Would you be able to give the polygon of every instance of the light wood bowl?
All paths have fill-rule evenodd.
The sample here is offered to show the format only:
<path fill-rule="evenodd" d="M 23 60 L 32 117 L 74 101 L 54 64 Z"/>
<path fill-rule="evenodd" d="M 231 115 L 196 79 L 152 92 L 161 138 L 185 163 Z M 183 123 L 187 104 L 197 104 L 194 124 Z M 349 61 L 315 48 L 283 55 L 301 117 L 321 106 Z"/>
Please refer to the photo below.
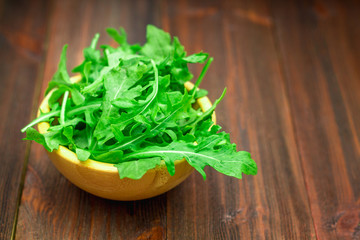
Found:
<path fill-rule="evenodd" d="M 52 152 L 48 152 L 49 157 L 57 169 L 62 174 L 71 182 L 78 187 L 92 194 L 103 198 L 126 201 L 144 199 L 156 196 L 168 191 L 182 182 L 195 170 L 189 165 L 185 159 L 175 161 L 175 173 L 172 177 L 168 172 L 163 160 L 160 165 L 153 169 L 148 170 L 142 178 L 137 180 L 126 178 L 120 179 L 117 168 L 113 164 L 100 162 L 89 159 L 85 161 L 80 161 L 74 152 L 60 145 L 59 149 Z M 213 105 L 207 97 L 197 99 L 197 103 L 204 112 Z M 39 110 L 46 112 L 50 111 L 48 103 L 52 91 L 42 100 Z M 49 123 L 45 122 L 38 123 L 38 129 L 40 133 L 46 133 L 49 127 Z M 193 83 L 188 82 L 184 85 L 188 89 L 193 89 Z M 74 76 L 71 80 L 75 82 L 80 80 L 80 76 Z M 214 113 L 212 117 L 215 123 L 216 118 Z"/>

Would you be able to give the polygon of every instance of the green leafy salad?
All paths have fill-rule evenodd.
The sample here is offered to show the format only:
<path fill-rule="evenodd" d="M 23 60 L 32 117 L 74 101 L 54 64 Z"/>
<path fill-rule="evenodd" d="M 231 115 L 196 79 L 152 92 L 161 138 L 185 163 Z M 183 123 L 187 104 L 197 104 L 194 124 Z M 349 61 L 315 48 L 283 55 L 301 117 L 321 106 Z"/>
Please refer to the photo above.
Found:
<path fill-rule="evenodd" d="M 147 42 L 142 46 L 138 44 L 129 44 L 124 30 L 107 29 L 107 33 L 120 45 L 116 48 L 104 44 L 97 50 L 98 34 L 96 34 L 89 47 L 84 49 L 84 61 L 72 71 L 81 74 L 81 81 L 71 82 L 66 66 L 66 45 L 64 46 L 57 71 L 49 83 L 46 94 L 52 93 L 49 99 L 50 112 L 41 112 L 38 117 L 21 130 L 27 134 L 25 140 L 33 140 L 43 145 L 48 151 L 52 151 L 62 145 L 75 152 L 80 162 L 89 159 L 112 164 L 118 169 L 120 178 L 140 179 L 147 171 L 161 165 L 163 160 L 171 176 L 175 174 L 175 161 L 185 158 L 187 162 L 206 178 L 204 167 L 209 166 L 226 175 L 241 178 L 243 173 L 253 175 L 257 174 L 257 166 L 247 151 L 236 151 L 236 145 L 230 142 L 229 134 L 219 131 L 221 127 L 213 123 L 212 118 L 213 111 L 225 94 L 225 90 L 219 99 L 209 109 L 204 112 L 194 106 L 197 99 L 206 95 L 207 91 L 198 88 L 213 59 L 203 52 L 187 55 L 177 37 L 171 38 L 169 34 L 149 24 L 147 30 Z M 194 77 L 187 67 L 189 63 L 205 64 L 192 90 L 185 89 L 184 84 Z M 32 127 L 41 122 L 47 122 L 51 125 L 46 133 L 41 134 Z"/>

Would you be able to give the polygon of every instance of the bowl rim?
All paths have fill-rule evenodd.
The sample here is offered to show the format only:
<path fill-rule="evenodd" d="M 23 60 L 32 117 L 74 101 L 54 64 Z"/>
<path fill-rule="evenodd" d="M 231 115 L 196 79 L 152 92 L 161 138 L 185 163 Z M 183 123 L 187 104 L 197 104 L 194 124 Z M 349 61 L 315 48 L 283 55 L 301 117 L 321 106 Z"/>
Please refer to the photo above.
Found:
<path fill-rule="evenodd" d="M 77 166 L 83 167 L 94 170 L 109 173 L 114 173 L 118 174 L 118 171 L 114 163 L 109 163 L 97 161 L 90 158 L 84 161 L 80 161 L 77 157 L 76 153 L 72 151 L 66 147 L 60 145 L 58 149 L 51 152 L 57 155 L 62 159 Z M 40 109 L 43 112 L 49 112 L 50 108 L 48 104 L 48 101 L 55 89 L 53 89 L 45 96 L 40 105 L 38 110 L 37 117 L 40 113 Z M 205 96 L 197 99 L 197 103 L 203 112 L 207 110 L 213 105 L 207 96 Z M 48 122 L 40 122 L 37 126 L 40 133 L 46 133 L 50 125 Z M 162 162 L 154 168 L 147 171 L 154 171 L 159 168 L 163 168 L 166 167 L 164 159 L 160 161 Z M 76 82 L 81 80 L 81 75 L 75 75 L 70 78 L 71 82 Z M 184 84 L 186 89 L 191 90 L 194 86 L 194 84 L 188 81 Z M 187 160 L 184 157 L 183 159 L 175 161 L 175 165 L 179 164 Z M 213 122 L 216 123 L 216 116 L 214 111 L 212 117 Z"/>

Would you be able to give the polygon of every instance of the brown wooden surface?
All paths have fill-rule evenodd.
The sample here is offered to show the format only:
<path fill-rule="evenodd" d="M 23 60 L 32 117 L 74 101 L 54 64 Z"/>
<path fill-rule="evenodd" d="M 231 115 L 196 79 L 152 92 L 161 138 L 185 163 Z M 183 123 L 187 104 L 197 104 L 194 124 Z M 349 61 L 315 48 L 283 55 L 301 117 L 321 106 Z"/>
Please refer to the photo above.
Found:
<path fill-rule="evenodd" d="M 1 156 L 0 179 L 0 239 L 147 239 L 360 239 L 360 4 L 356 1 L 298 1 L 264 0 L 182 1 L 101 0 L 25 1 L 0 0 L 0 113 L 0 150 Z M 259 172 L 257 176 L 245 176 L 243 181 L 224 176 L 211 169 L 205 169 L 208 176 L 206 182 L 195 172 L 182 184 L 165 194 L 151 199 L 132 202 L 115 202 L 95 197 L 79 189 L 66 180 L 51 163 L 41 145 L 20 141 L 23 136 L 18 130 L 34 116 L 47 84 L 56 69 L 62 46 L 68 42 L 68 70 L 82 61 L 81 49 L 87 46 L 96 32 L 102 34 L 101 43 L 111 43 L 105 32 L 105 28 L 122 26 L 127 30 L 130 41 L 143 43 L 145 39 L 145 28 L 150 22 L 179 37 L 189 53 L 203 50 L 210 53 L 215 59 L 203 84 L 212 100 L 220 95 L 224 86 L 228 88 L 227 95 L 217 110 L 218 122 L 232 137 L 240 149 L 249 150 L 258 164 Z M 192 67 L 196 75 L 201 71 L 200 67 Z"/>
<path fill-rule="evenodd" d="M 0 192 L 0 239 L 9 239 L 13 233 L 13 229 L 16 224 L 16 218 L 29 151 L 30 144 L 22 140 L 23 134 L 18 131 L 34 116 L 36 107 L 34 101 L 34 96 L 39 96 L 39 89 L 40 79 L 43 71 L 44 53 L 44 44 L 46 41 L 47 24 L 49 4 L 42 0 L 32 1 L 23 1 L 18 3 L 11 1 L 0 1 L 0 104 Z"/>

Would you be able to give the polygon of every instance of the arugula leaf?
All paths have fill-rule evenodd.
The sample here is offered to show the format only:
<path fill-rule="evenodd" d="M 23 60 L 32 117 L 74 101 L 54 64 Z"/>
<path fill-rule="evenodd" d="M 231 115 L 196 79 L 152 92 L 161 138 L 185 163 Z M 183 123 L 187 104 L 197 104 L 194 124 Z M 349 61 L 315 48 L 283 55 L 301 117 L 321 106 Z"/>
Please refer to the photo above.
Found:
<path fill-rule="evenodd" d="M 31 128 L 28 128 L 26 132 L 27 134 L 26 140 L 33 140 L 43 145 L 47 150 L 51 152 L 55 149 L 57 150 L 61 144 L 63 146 L 68 146 L 69 142 L 68 138 L 64 135 L 63 130 L 63 128 L 60 129 L 55 131 L 48 131 L 47 133 L 43 134 L 38 133 L 35 129 Z M 44 138 L 40 138 L 40 135 L 44 136 L 42 137 Z M 38 134 L 34 133 L 37 132 Z M 66 135 L 66 130 L 65 133 Z M 34 139 L 29 139 L 32 138 Z"/>
<path fill-rule="evenodd" d="M 94 152 L 93 155 L 94 159 L 101 162 L 114 163 L 118 163 L 122 161 L 123 157 L 123 151 L 119 150 L 114 151 L 101 153 L 98 155 L 94 155 Z"/>
<path fill-rule="evenodd" d="M 148 25 L 147 28 L 147 33 L 146 37 L 147 39 L 147 43 L 142 47 L 141 52 L 143 55 L 148 57 L 154 60 L 157 64 L 173 54 L 173 48 L 171 44 L 171 38 L 169 34 L 160 29 L 159 29 L 152 25 Z"/>
<path fill-rule="evenodd" d="M 159 86 L 159 81 L 158 70 L 153 60 L 151 60 L 151 63 L 153 67 L 154 75 L 154 81 L 149 83 L 150 86 L 152 86 L 153 90 L 147 97 L 145 100 L 137 102 L 133 100 L 136 96 L 132 95 L 133 99 L 129 99 L 119 98 L 113 101 L 112 100 L 112 104 L 120 108 L 122 108 L 121 107 L 126 109 L 132 107 L 136 107 L 136 111 L 131 112 L 126 114 L 121 114 L 120 118 L 116 119 L 116 123 L 112 125 L 113 132 L 114 131 L 118 131 L 118 129 L 123 129 L 125 128 L 127 123 L 129 122 L 137 116 L 139 116 L 145 112 L 146 112 L 153 102 L 156 97 L 157 97 Z M 136 87 L 132 88 L 131 94 L 138 94 L 141 92 L 137 92 Z M 125 96 L 130 94 L 128 94 L 124 93 Z M 130 93 L 130 90 L 129 92 L 126 93 Z"/>
<path fill-rule="evenodd" d="M 51 89 L 57 88 L 53 94 L 49 101 L 50 103 L 51 104 L 57 101 L 61 95 L 67 91 L 70 91 L 72 96 L 72 101 L 77 105 L 83 103 L 85 99 L 80 92 L 77 86 L 72 84 L 69 77 L 66 66 L 66 54 L 67 46 L 66 44 L 63 48 L 61 55 L 60 60 L 58 67 L 58 70 L 54 75 L 51 81 L 49 82 L 48 87 L 45 92 L 45 94 L 48 94 Z"/>
<path fill-rule="evenodd" d="M 176 119 L 177 115 L 182 113 L 182 111 L 185 107 L 189 106 L 188 104 L 190 103 L 191 99 L 189 95 L 185 94 L 183 97 L 182 101 L 173 106 L 170 112 L 165 116 L 158 120 L 156 120 L 156 125 L 149 127 L 145 129 L 145 132 L 142 132 L 138 135 L 124 139 L 122 143 L 114 147 L 113 150 L 119 150 L 119 149 L 123 150 L 127 148 L 135 148 L 139 143 L 141 141 L 147 138 L 150 138 L 155 136 L 168 127 L 173 127 L 177 125 L 175 121 L 172 119 Z M 113 127 L 115 127 L 114 124 Z"/>
<path fill-rule="evenodd" d="M 143 158 L 133 161 L 122 162 L 115 165 L 113 166 L 117 167 L 119 173 L 120 179 L 127 178 L 135 179 L 139 179 L 149 170 L 154 168 L 159 165 L 160 165 L 161 161 L 161 158 L 157 157 L 153 158 Z"/>
<path fill-rule="evenodd" d="M 71 85 L 70 77 L 69 77 L 66 66 L 66 53 L 68 45 L 65 45 L 63 48 L 58 66 L 58 70 L 57 71 L 54 75 L 52 79 L 48 84 L 48 88 L 46 89 L 45 94 L 46 94 L 52 89 L 56 87 L 58 87 L 62 85 L 69 86 Z"/>
<path fill-rule="evenodd" d="M 32 140 L 38 143 L 43 145 L 48 151 L 52 151 L 52 149 L 50 149 L 46 142 L 44 135 L 41 134 L 33 128 L 32 127 L 28 127 L 26 130 L 26 137 L 22 139 L 25 140 Z"/>
<path fill-rule="evenodd" d="M 113 28 L 107 28 L 106 31 L 120 46 L 125 47 L 123 46 L 128 46 L 127 40 L 127 36 L 125 30 L 122 28 L 120 28 L 120 32 Z"/>
<path fill-rule="evenodd" d="M 79 148 L 77 148 L 76 151 L 77 156 L 80 161 L 85 161 L 90 157 L 91 153 L 89 151 Z"/>
<path fill-rule="evenodd" d="M 208 56 L 208 54 L 206 53 L 198 53 L 182 58 L 185 62 L 192 63 L 203 63 L 207 60 Z"/>
<path fill-rule="evenodd" d="M 82 74 L 82 76 L 86 76 L 86 80 L 88 80 L 88 76 L 92 69 L 92 63 L 99 63 L 100 59 L 101 59 L 101 55 L 100 51 L 96 49 L 97 44 L 100 36 L 99 34 L 95 34 L 90 46 L 84 49 L 83 53 L 85 58 L 82 64 L 81 64 L 73 69 L 72 72 L 78 72 Z"/>
<path fill-rule="evenodd" d="M 188 143 L 180 141 L 178 142 L 173 142 L 166 147 L 153 146 L 138 150 L 135 152 L 126 156 L 123 160 L 126 160 L 151 157 L 159 157 L 165 160 L 166 165 L 170 174 L 175 175 L 175 168 L 174 161 L 185 158 L 191 166 L 192 166 L 203 175 L 205 181 L 206 175 L 203 169 L 206 166 L 210 166 L 223 173 L 229 176 L 232 176 L 241 179 L 242 177 L 242 173 L 254 175 L 257 173 L 256 165 L 248 152 L 242 151 L 236 152 L 234 145 L 228 142 L 224 142 L 224 140 L 220 134 L 216 134 L 204 139 L 197 145 L 193 143 Z"/>
<path fill-rule="evenodd" d="M 114 136 L 110 128 L 108 127 L 110 123 L 109 121 L 109 117 L 115 116 L 119 115 L 117 110 L 111 102 L 116 99 L 126 92 L 138 82 L 141 78 L 144 70 L 145 70 L 139 62 L 135 61 L 125 68 L 122 68 L 118 70 L 115 68 L 108 73 L 105 78 L 104 85 L 105 93 L 101 109 L 102 109 L 102 114 L 96 127 L 94 131 L 94 135 L 97 139 L 100 145 L 103 145 L 105 142 L 114 137 Z"/>
<path fill-rule="evenodd" d="M 206 112 L 196 109 L 196 99 L 207 95 L 207 91 L 199 87 L 213 59 L 203 52 L 188 55 L 177 37 L 172 38 L 169 34 L 154 26 L 148 25 L 146 34 L 147 42 L 142 46 L 128 43 L 125 30 L 108 28 L 107 33 L 120 45 L 116 47 L 104 45 L 97 49 L 99 34 L 95 35 L 89 47 L 83 49 L 84 61 L 72 70 L 81 74 L 81 79 L 77 82 L 71 82 L 66 67 L 66 58 L 67 44 L 63 48 L 57 70 L 49 84 L 45 94 L 51 93 L 49 100 L 50 113 L 40 112 L 40 115 L 21 130 L 27 134 L 25 140 L 33 140 L 43 145 L 49 152 L 64 146 L 75 152 L 80 162 L 89 159 L 113 164 L 118 170 L 120 178 L 140 179 L 147 171 L 162 165 L 164 160 L 170 175 L 175 174 L 175 161 L 184 159 L 206 178 L 204 167 L 209 166 L 224 174 L 238 178 L 245 174 L 255 175 L 257 171 L 256 165 L 248 152 L 236 150 L 236 145 L 231 143 L 229 134 L 219 131 L 221 127 L 213 124 L 211 117 L 215 109 L 224 96 L 227 89 Z M 185 89 L 184 83 L 192 79 L 194 75 L 189 71 L 188 64 L 205 64 L 192 90 Z M 48 122 L 50 126 L 45 134 L 41 134 L 31 127 L 41 122 Z"/>
<path fill-rule="evenodd" d="M 59 116 L 60 114 L 60 110 L 53 110 L 53 111 L 46 113 L 41 113 L 40 116 L 31 122 L 23 128 L 22 127 L 21 132 L 26 132 L 27 130 L 28 129 L 37 124 L 41 122 L 50 122 L 50 118 L 51 119 L 56 116 Z"/>

